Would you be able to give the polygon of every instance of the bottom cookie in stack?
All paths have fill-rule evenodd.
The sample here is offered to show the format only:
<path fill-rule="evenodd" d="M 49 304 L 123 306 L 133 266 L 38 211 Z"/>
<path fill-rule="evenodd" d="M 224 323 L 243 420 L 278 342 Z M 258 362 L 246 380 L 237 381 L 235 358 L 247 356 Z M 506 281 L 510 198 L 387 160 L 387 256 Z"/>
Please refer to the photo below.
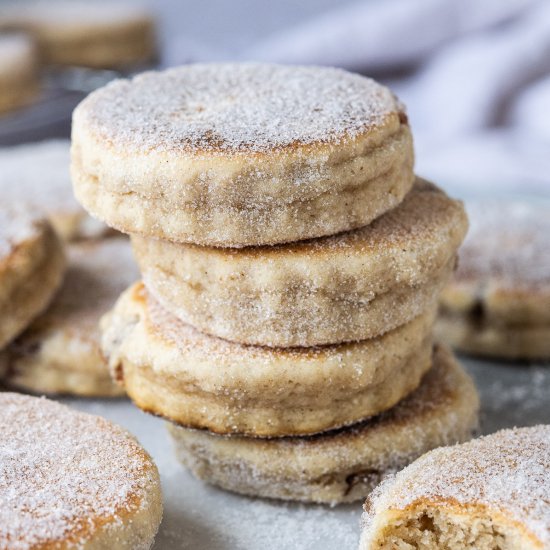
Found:
<path fill-rule="evenodd" d="M 347 428 L 307 437 L 290 437 L 267 439 L 217 435 L 209 432 L 168 424 L 169 431 L 174 441 L 178 458 L 196 476 L 225 489 L 244 494 L 279 499 L 335 504 L 363 499 L 388 474 L 399 470 L 429 450 L 440 446 L 468 440 L 477 427 L 479 399 L 473 382 L 447 349 L 439 346 L 433 350 L 433 365 L 417 390 L 393 408 L 371 419 Z"/>
<path fill-rule="evenodd" d="M 19 390 L 37 393 L 106 397 L 124 395 L 123 389 L 112 382 L 106 363 L 99 346 L 100 336 L 98 326 L 99 319 L 113 304 L 122 290 L 138 277 L 128 239 L 120 237 L 99 241 L 80 242 L 67 246 L 68 267 L 63 284 L 48 309 L 33 321 L 31 325 L 0 354 L 0 362 L 4 365 L 6 385 Z"/>

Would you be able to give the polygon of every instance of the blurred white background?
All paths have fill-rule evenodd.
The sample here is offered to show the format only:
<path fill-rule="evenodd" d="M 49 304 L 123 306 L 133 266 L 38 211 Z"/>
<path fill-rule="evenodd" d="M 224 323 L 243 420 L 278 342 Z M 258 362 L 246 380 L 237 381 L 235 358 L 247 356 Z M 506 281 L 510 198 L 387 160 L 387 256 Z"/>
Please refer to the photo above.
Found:
<path fill-rule="evenodd" d="M 251 60 L 290 63 L 335 65 L 363 73 L 389 84 L 407 106 L 416 142 L 417 172 L 465 195 L 500 192 L 550 194 L 550 0 L 146 0 L 142 0 L 157 17 L 161 67 L 204 61 Z M 58 135 L 68 135 L 70 111 L 81 97 L 51 98 L 46 109 L 31 111 L 27 118 L 37 126 L 44 117 L 43 129 L 30 130 L 7 117 L 0 120 L 0 142 L 5 144 Z"/>

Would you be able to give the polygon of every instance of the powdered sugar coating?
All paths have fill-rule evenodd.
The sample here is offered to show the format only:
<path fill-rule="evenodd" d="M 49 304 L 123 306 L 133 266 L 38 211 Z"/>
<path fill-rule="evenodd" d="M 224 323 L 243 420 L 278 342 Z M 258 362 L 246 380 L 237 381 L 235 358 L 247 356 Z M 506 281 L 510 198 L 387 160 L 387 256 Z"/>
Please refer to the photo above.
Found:
<path fill-rule="evenodd" d="M 461 445 L 438 449 L 425 455 L 394 477 L 386 480 L 370 497 L 369 511 L 385 508 L 402 509 L 424 499 L 437 504 L 449 502 L 465 506 L 480 505 L 501 513 L 511 521 L 518 522 L 538 538 L 545 549 L 550 543 L 550 429 L 550 425 L 541 425 L 530 428 L 503 430 Z M 372 517 L 367 513 L 365 518 L 368 524 Z"/>
<path fill-rule="evenodd" d="M 133 289 L 136 296 L 145 301 L 148 320 L 152 329 L 157 336 L 167 340 L 172 345 L 176 346 L 182 354 L 204 357 L 219 364 L 220 368 L 227 365 L 239 365 L 239 360 L 254 361 L 258 368 L 275 364 L 281 358 L 286 358 L 290 361 L 310 361 L 314 364 L 321 363 L 325 357 L 335 363 L 344 366 L 357 353 L 365 347 L 370 347 L 373 355 L 388 343 L 389 336 L 383 339 L 384 334 L 378 338 L 338 344 L 307 347 L 272 347 L 241 344 L 206 334 L 183 322 L 160 305 L 158 301 L 149 295 L 142 283 L 138 283 Z M 430 307 L 420 315 L 430 318 Z M 355 366 L 358 374 L 365 368 L 363 364 Z M 297 378 L 300 373 L 294 373 Z M 256 376 L 260 373 L 259 369 Z"/>
<path fill-rule="evenodd" d="M 39 216 L 32 213 L 27 209 L 18 206 L 8 207 L 4 205 L 0 205 L 0 265 L 5 261 L 14 250 L 26 241 L 32 238 L 37 238 L 43 230 L 44 219 Z"/>
<path fill-rule="evenodd" d="M 0 547 L 16 550 L 68 539 L 77 547 L 102 523 L 120 520 L 121 513 L 134 511 L 144 505 L 147 490 L 155 478 L 155 469 L 147 455 L 132 436 L 122 429 L 99 417 L 73 411 L 67 407 L 45 399 L 34 398 L 12 393 L 2 393 L 0 397 L 2 416 L 0 431 Z"/>
<path fill-rule="evenodd" d="M 480 278 L 490 278 L 498 280 L 499 286 L 510 289 L 550 287 L 550 202 L 534 202 L 506 200 L 471 202 L 466 207 L 471 223 L 470 231 L 461 250 L 459 266 L 456 276 L 458 280 L 468 280 Z"/>
<path fill-rule="evenodd" d="M 402 113 L 404 108 L 387 88 L 370 79 L 333 68 L 285 66 L 249 63 L 236 64 L 196 64 L 158 72 L 146 72 L 130 80 L 118 80 L 91 94 L 78 108 L 97 136 L 121 148 L 144 152 L 172 150 L 195 154 L 217 154 L 267 152 L 276 149 L 316 143 L 337 143 L 365 132 L 384 123 L 388 116 Z"/>

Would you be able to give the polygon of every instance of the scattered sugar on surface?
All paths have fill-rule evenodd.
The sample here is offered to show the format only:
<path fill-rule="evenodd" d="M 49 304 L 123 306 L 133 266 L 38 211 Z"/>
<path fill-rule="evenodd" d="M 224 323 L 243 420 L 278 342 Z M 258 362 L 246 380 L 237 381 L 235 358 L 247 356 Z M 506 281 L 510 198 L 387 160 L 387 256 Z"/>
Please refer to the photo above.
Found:
<path fill-rule="evenodd" d="M 535 363 L 531 364 L 505 365 L 494 362 L 470 359 L 468 364 L 469 370 L 475 378 L 481 394 L 484 433 L 491 433 L 505 427 L 533 425 L 547 421 L 550 415 L 547 410 L 550 403 L 550 370 L 547 365 Z"/>
<path fill-rule="evenodd" d="M 347 548 L 354 548 L 357 538 L 355 525 L 350 522 L 342 522 L 342 514 L 329 509 L 318 506 L 279 504 L 256 500 L 244 518 L 242 513 L 231 509 L 224 515 L 223 520 L 226 528 L 235 533 L 245 521 L 255 524 L 255 530 L 245 530 L 229 539 L 236 545 L 231 548 L 267 548 L 271 547 L 290 548 L 297 550 L 306 550 L 331 541 L 335 545 Z M 350 516 L 358 522 L 358 515 L 356 511 L 348 508 Z M 219 537 L 218 542 L 223 542 Z"/>
<path fill-rule="evenodd" d="M 168 436 L 159 419 L 145 414 L 127 401 L 69 399 L 65 400 L 91 413 L 104 415 L 135 433 L 154 457 L 161 472 L 165 502 L 165 513 L 155 548 L 162 549 L 182 548 L 186 549 L 207 548 L 211 550 L 244 550 L 292 548 L 298 550 L 346 548 L 358 547 L 360 503 L 332 508 L 318 506 L 296 505 L 239 496 L 210 486 L 196 479 L 176 461 Z M 550 400 L 547 395 L 540 395 L 541 401 L 533 397 L 538 394 L 542 376 L 546 376 L 546 388 L 550 380 L 550 372 L 541 365 L 530 370 L 523 365 L 503 365 L 465 359 L 468 370 L 476 375 L 478 386 L 482 393 L 485 416 L 483 426 L 485 433 L 507 426 L 547 422 Z M 522 401 L 517 401 L 511 397 L 515 386 L 531 388 L 532 392 L 522 390 Z M 503 379 L 502 385 L 492 387 L 496 379 Z M 527 408 L 520 408 L 524 401 Z M 518 414 L 509 416 L 514 410 Z"/>
<path fill-rule="evenodd" d="M 95 92 L 82 103 L 78 110 L 100 138 L 121 147 L 145 151 L 175 150 L 196 153 L 206 152 L 211 153 L 263 152 L 295 145 L 318 143 L 337 143 L 346 137 L 353 137 L 383 123 L 386 116 L 404 110 L 390 90 L 370 79 L 338 69 L 314 67 L 296 67 L 247 63 L 243 64 L 198 64 L 155 73 L 145 73 L 130 80 L 119 80 Z"/>
<path fill-rule="evenodd" d="M 27 240 L 38 236 L 42 229 L 42 217 L 33 214 L 28 210 L 19 206 L 7 207 L 3 203 L 0 207 L 0 263 L 7 257 L 19 246 Z"/>
<path fill-rule="evenodd" d="M 33 144 L 27 144 L 14 147 L 0 149 L 0 199 L 3 204 L 25 204 L 34 209 L 46 214 L 67 213 L 71 214 L 82 212 L 73 195 L 69 171 L 70 158 L 69 147 L 69 142 L 65 140 L 52 140 Z"/>
<path fill-rule="evenodd" d="M 244 497 L 221 491 L 193 479 L 179 467 L 179 472 L 173 476 L 178 479 L 186 478 L 186 495 L 169 495 L 175 499 L 182 499 L 183 513 L 172 518 L 168 509 L 158 541 L 159 548 L 180 548 L 184 549 L 207 548 L 211 550 L 281 549 L 304 550 L 341 547 L 354 548 L 358 542 L 360 505 L 343 506 L 333 509 L 321 506 L 286 503 Z"/>
<path fill-rule="evenodd" d="M 519 521 L 538 537 L 544 546 L 550 544 L 550 501 L 548 497 L 550 490 L 550 426 L 539 425 L 531 428 L 504 430 L 459 446 L 437 450 L 421 458 L 396 476 L 394 484 L 389 483 L 376 491 L 372 498 L 375 509 L 378 505 L 403 508 L 424 497 L 439 503 L 449 500 L 463 504 L 476 503 L 498 509 L 512 520 Z"/>
<path fill-rule="evenodd" d="M 118 515 L 123 509 L 132 510 L 145 496 L 145 490 L 150 482 L 150 473 L 137 441 L 125 431 L 98 417 L 76 412 L 52 401 L 3 392 L 0 396 L 2 419 L 0 426 L 0 547 L 18 550 L 61 539 L 74 534 L 78 541 L 79 531 L 92 527 L 96 520 Z"/>
<path fill-rule="evenodd" d="M 550 284 L 550 203 L 541 203 L 505 199 L 501 200 L 472 202 L 466 206 L 470 218 L 471 228 L 460 253 L 460 259 L 457 277 L 467 279 L 474 277 L 493 277 L 498 279 L 500 285 L 514 289 L 524 286 L 528 288 Z"/>

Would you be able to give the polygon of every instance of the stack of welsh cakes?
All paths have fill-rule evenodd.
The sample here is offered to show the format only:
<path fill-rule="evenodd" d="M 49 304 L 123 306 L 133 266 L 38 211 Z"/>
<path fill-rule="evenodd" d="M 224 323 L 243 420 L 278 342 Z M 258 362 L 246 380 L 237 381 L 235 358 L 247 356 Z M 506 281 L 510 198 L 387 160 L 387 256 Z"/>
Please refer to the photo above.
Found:
<path fill-rule="evenodd" d="M 143 281 L 129 288 L 102 322 L 103 348 L 115 376 L 139 408 L 167 418 L 179 459 L 200 478 L 237 492 L 268 497 L 319 502 L 341 502 L 363 498 L 386 472 L 398 469 L 431 448 L 468 438 L 477 420 L 477 395 L 471 381 L 446 349 L 432 347 L 431 334 L 439 293 L 454 268 L 457 249 L 468 226 L 462 206 L 433 185 L 414 177 L 412 138 L 403 107 L 388 89 L 367 78 L 334 69 L 247 64 L 193 65 L 115 82 L 91 94 L 73 113 L 72 176 L 77 198 L 92 214 L 131 236 Z"/>

